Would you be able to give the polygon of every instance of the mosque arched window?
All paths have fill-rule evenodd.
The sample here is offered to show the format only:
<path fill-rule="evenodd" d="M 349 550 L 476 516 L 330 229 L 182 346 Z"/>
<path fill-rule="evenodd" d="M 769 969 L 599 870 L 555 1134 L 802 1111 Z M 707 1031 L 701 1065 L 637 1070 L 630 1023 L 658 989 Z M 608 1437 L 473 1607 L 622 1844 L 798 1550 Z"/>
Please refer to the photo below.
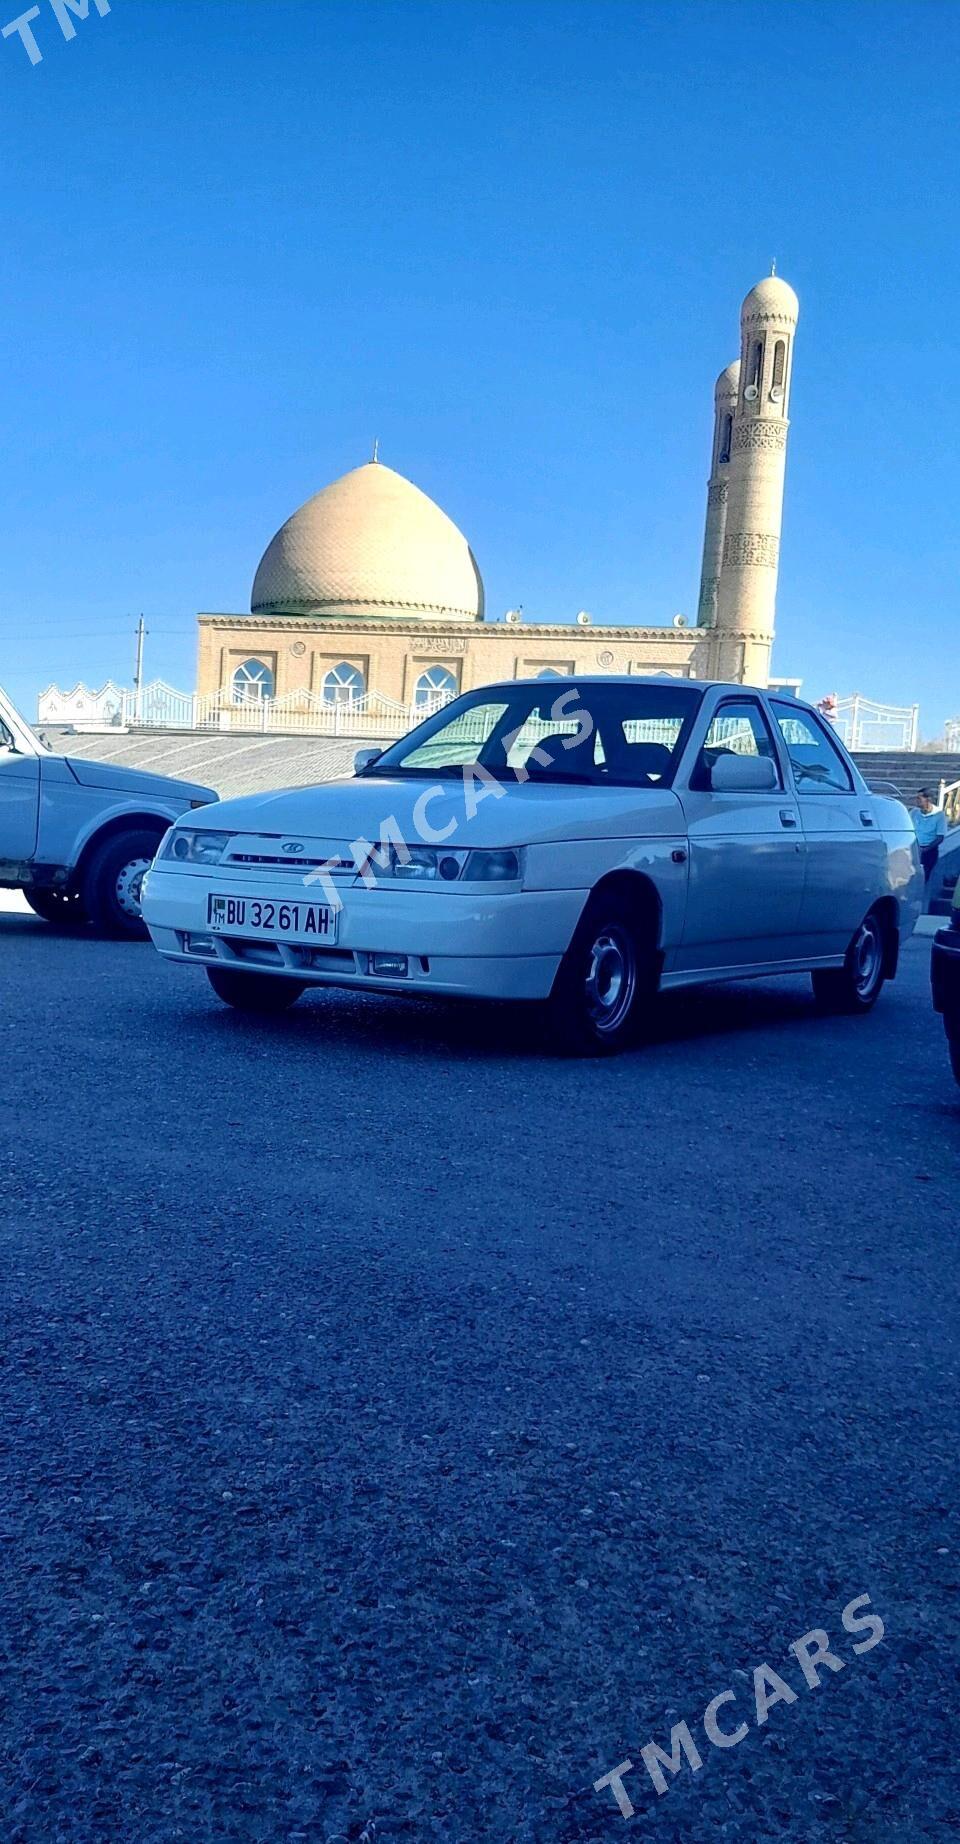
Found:
<path fill-rule="evenodd" d="M 778 339 L 775 344 L 771 385 L 774 390 L 783 388 L 786 363 L 786 342 L 782 339 Z"/>
<path fill-rule="evenodd" d="M 756 388 L 760 386 L 763 368 L 764 350 L 764 343 L 762 339 L 754 342 L 751 352 L 748 373 L 748 384 Z"/>
<path fill-rule="evenodd" d="M 365 686 L 363 674 L 359 668 L 346 662 L 341 662 L 324 676 L 322 688 L 323 702 L 328 705 L 353 704 L 364 695 Z"/>
<path fill-rule="evenodd" d="M 415 703 L 418 707 L 438 705 L 443 701 L 456 695 L 458 688 L 455 676 L 448 668 L 438 665 L 426 669 L 418 678 L 415 689 Z"/>
<path fill-rule="evenodd" d="M 274 696 L 275 685 L 274 674 L 270 667 L 257 659 L 248 659 L 237 666 L 232 678 L 232 700 L 235 705 L 258 704 Z"/>
<path fill-rule="evenodd" d="M 720 434 L 718 448 L 718 463 L 729 463 L 731 454 L 733 417 L 731 413 L 725 413 L 721 421 Z"/>

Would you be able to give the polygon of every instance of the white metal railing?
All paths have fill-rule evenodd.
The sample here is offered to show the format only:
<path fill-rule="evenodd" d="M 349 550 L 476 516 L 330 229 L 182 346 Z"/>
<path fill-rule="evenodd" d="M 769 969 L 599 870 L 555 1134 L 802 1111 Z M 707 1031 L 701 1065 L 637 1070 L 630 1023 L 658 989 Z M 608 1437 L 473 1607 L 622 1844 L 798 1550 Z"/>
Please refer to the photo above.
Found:
<path fill-rule="evenodd" d="M 916 751 L 919 727 L 919 705 L 900 707 L 881 704 L 858 693 L 848 697 L 827 701 L 830 707 L 827 712 L 849 750 L 856 752 Z"/>
<path fill-rule="evenodd" d="M 388 740 L 401 735 L 448 702 L 453 693 L 436 693 L 409 706 L 377 692 L 330 701 L 322 693 L 304 689 L 273 698 L 258 697 L 255 687 L 248 687 L 239 699 L 232 688 L 205 695 L 185 693 L 159 679 L 143 687 L 139 694 L 109 683 L 97 693 L 80 684 L 67 693 L 51 685 L 38 701 L 38 723 L 61 723 L 127 729 L 141 727 L 257 733 L 282 732 Z"/>

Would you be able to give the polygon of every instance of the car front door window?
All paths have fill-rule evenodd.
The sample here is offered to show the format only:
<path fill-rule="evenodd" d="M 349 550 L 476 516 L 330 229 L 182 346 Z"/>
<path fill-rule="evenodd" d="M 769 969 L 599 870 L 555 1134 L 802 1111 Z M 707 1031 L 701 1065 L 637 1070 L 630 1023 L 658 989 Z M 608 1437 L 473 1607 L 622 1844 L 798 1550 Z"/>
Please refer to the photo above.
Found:
<path fill-rule="evenodd" d="M 731 700 L 720 706 L 711 723 L 696 765 L 694 780 L 697 788 L 706 789 L 711 785 L 711 773 L 716 761 L 723 755 L 770 759 L 776 766 L 779 790 L 783 788 L 782 776 L 772 735 L 761 707 L 753 700 Z"/>

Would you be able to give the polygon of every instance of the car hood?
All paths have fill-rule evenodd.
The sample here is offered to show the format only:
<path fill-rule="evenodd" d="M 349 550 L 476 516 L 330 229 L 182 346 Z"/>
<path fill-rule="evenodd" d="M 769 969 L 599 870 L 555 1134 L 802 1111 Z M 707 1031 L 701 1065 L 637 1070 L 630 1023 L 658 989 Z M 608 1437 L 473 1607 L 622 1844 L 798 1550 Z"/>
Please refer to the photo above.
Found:
<path fill-rule="evenodd" d="M 204 786 L 119 764 L 114 764 L 91 758 L 64 757 L 70 772 L 82 786 L 156 797 L 162 799 L 180 799 L 187 803 L 191 801 L 216 802 L 218 798 L 214 791 Z"/>
<path fill-rule="evenodd" d="M 516 846 L 585 837 L 656 836 L 683 830 L 681 803 L 669 789 L 569 786 L 536 782 L 509 786 L 474 783 L 465 788 L 462 778 L 438 781 L 376 776 L 345 779 L 317 785 L 248 796 L 223 802 L 198 822 L 219 831 L 346 844 L 360 838 L 373 843 L 391 835 L 416 842 L 482 847 Z"/>

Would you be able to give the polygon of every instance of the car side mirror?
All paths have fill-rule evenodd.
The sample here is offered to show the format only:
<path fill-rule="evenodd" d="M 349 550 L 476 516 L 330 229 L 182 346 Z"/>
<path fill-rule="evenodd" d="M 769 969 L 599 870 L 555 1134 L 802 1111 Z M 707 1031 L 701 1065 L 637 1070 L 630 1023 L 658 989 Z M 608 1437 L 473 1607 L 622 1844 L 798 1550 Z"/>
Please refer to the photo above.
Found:
<path fill-rule="evenodd" d="M 780 787 L 779 773 L 773 760 L 765 756 L 739 756 L 731 753 L 719 756 L 713 765 L 710 780 L 711 789 L 715 792 L 741 793 L 774 791 Z"/>
<path fill-rule="evenodd" d="M 355 754 L 353 766 L 355 776 L 360 774 L 384 753 L 378 748 L 365 748 L 360 750 Z"/>

